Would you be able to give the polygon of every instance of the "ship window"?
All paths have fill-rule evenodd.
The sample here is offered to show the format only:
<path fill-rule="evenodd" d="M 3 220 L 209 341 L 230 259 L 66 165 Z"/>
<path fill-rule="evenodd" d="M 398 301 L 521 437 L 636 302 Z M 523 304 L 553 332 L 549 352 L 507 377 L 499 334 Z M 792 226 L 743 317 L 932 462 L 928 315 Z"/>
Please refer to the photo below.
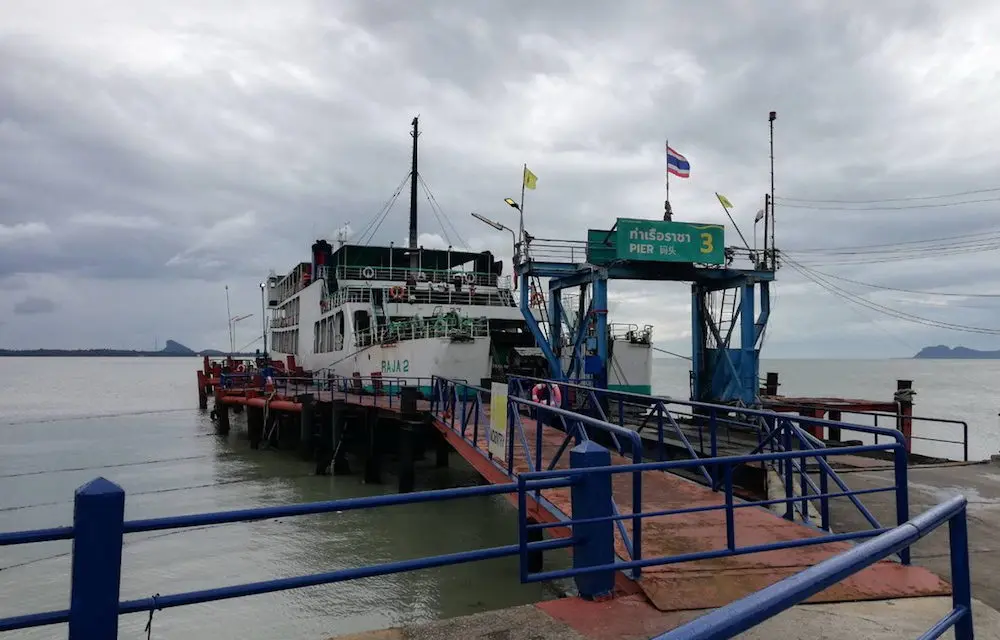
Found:
<path fill-rule="evenodd" d="M 370 314 L 365 310 L 358 310 L 354 312 L 354 328 L 356 334 L 367 330 L 370 328 Z"/>
<path fill-rule="evenodd" d="M 334 348 L 337 352 L 343 349 L 344 337 L 344 320 L 345 320 L 343 311 L 338 311 L 335 315 L 335 321 Z"/>

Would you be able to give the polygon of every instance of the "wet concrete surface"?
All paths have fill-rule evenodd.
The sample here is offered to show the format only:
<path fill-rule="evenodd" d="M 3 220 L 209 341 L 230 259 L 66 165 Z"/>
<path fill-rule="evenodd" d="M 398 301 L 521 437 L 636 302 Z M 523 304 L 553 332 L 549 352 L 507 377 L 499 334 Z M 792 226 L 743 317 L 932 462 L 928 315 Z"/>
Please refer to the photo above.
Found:
<path fill-rule="evenodd" d="M 909 500 L 911 517 L 930 508 L 955 495 L 963 495 L 968 499 L 967 515 L 973 596 L 995 609 L 1000 609 L 1000 495 L 1000 463 L 982 463 L 963 466 L 912 467 L 908 470 Z M 918 542 L 912 549 L 912 564 L 922 566 L 951 581 L 948 527 L 942 526 Z M 869 528 L 868 523 L 850 501 L 845 498 L 831 500 L 831 525 L 836 532 L 854 531 Z M 851 489 L 861 490 L 893 485 L 893 471 L 858 470 L 849 472 L 841 471 L 840 476 Z M 863 503 L 884 527 L 896 525 L 894 492 L 864 495 Z"/>

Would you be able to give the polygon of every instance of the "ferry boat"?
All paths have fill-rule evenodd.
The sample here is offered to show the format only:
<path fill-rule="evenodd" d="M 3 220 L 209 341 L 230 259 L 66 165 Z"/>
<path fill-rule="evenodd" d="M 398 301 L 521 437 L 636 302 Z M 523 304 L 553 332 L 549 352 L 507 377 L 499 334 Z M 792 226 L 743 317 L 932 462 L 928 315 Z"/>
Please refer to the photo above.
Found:
<path fill-rule="evenodd" d="M 272 272 L 267 280 L 268 302 L 272 312 L 268 342 L 270 359 L 290 362 L 310 373 L 326 372 L 367 381 L 380 375 L 389 386 L 394 379 L 420 385 L 429 394 L 431 377 L 435 375 L 487 386 L 490 379 L 503 380 L 509 372 L 550 378 L 544 358 L 528 326 L 525 314 L 531 314 L 540 324 L 547 315 L 541 295 L 531 295 L 528 309 L 521 310 L 513 276 L 504 274 L 504 263 L 488 251 L 476 252 L 416 247 L 417 191 L 411 188 L 409 246 L 350 244 L 341 236 L 335 247 L 323 238 L 312 244 L 311 260 L 297 265 L 283 277 Z M 609 387 L 650 394 L 651 364 L 651 328 L 628 325 L 609 326 Z M 413 121 L 413 165 L 409 179 L 412 185 L 417 179 L 417 118 Z M 567 364 L 572 348 L 571 338 L 565 338 L 555 349 Z"/>

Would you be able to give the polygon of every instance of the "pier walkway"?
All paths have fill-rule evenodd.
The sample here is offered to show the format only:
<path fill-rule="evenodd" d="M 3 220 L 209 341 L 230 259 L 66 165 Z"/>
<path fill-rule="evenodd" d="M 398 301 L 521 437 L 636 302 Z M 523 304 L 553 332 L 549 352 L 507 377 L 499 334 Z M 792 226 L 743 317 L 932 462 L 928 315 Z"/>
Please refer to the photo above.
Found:
<path fill-rule="evenodd" d="M 895 482 L 871 491 L 894 493 L 897 499 L 899 524 L 907 520 L 905 451 L 897 433 L 885 429 L 839 424 L 841 430 L 883 435 L 884 444 L 836 449 L 787 448 L 803 456 L 782 459 L 781 447 L 765 447 L 751 456 L 699 458 L 669 411 L 658 411 L 658 432 L 669 431 L 691 449 L 691 455 L 639 471 L 627 471 L 642 460 L 643 445 L 636 432 L 578 413 L 527 401 L 532 384 L 514 378 L 505 407 L 508 414 L 507 436 L 502 438 L 507 459 L 490 452 L 490 393 L 463 383 L 439 379 L 432 403 L 433 422 L 450 444 L 491 483 L 559 477 L 560 470 L 570 468 L 569 445 L 599 438 L 618 450 L 610 454 L 610 463 L 623 469 L 613 475 L 613 508 L 616 514 L 615 551 L 620 594 L 639 591 L 660 611 L 679 611 L 723 606 L 854 547 L 852 541 L 877 535 L 886 529 L 871 517 L 869 530 L 835 533 L 828 530 L 829 500 L 855 500 L 860 511 L 867 512 L 856 494 L 836 485 L 839 479 L 828 463 L 838 456 L 880 451 L 894 455 L 900 466 Z M 840 602 L 951 594 L 950 585 L 929 571 L 886 559 L 811 597 L 810 602 Z M 782 462 L 800 490 L 820 507 L 820 522 L 809 522 L 810 510 L 800 507 L 808 501 L 792 494 L 755 503 L 734 498 L 734 472 L 740 465 Z M 574 518 L 571 489 L 563 487 L 531 492 L 526 504 L 527 536 L 548 528 L 553 536 L 569 536 Z M 743 419 L 758 415 L 772 422 L 769 445 L 795 439 L 799 445 L 808 444 L 798 423 L 771 413 L 739 410 Z M 579 410 L 601 407 L 601 392 L 578 385 L 561 385 L 563 399 L 572 394 Z M 708 440 L 715 440 L 720 409 L 705 406 Z M 819 462 L 821 491 L 815 483 L 802 463 L 807 459 Z M 668 472 L 678 469 L 702 474 L 709 487 Z M 529 580 L 553 579 L 573 575 L 571 570 L 528 575 Z M 786 518 L 760 506 L 787 505 Z M 657 399 L 634 397 L 631 404 L 656 405 Z M 828 426 L 827 421 L 804 418 L 813 427 Z M 625 404 L 599 409 L 625 413 Z"/>

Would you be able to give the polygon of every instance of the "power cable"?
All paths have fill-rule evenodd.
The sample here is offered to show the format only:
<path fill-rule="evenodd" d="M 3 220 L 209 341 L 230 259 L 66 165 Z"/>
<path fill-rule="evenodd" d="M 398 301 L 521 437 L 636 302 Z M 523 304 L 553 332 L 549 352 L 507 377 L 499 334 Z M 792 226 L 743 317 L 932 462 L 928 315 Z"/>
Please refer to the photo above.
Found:
<path fill-rule="evenodd" d="M 1000 294 L 965 293 L 945 292 L 924 291 L 892 287 L 870 283 L 840 276 L 809 268 L 808 269 L 812 272 L 828 278 L 846 282 L 857 285 L 875 289 L 905 293 L 932 296 L 960 297 L 964 298 L 1000 298 Z"/>
<path fill-rule="evenodd" d="M 852 303 L 886 315 L 918 324 L 962 332 L 990 335 L 1000 335 L 1000 329 L 979 327 L 963 325 L 930 319 L 894 309 L 871 301 L 843 289 L 810 272 L 808 268 L 786 257 L 787 264 L 802 276 L 832 293 Z"/>
<path fill-rule="evenodd" d="M 826 203 L 845 204 L 873 204 L 906 201 L 917 201 L 950 198 L 971 195 L 1000 192 L 1000 187 L 993 187 L 945 194 L 901 197 L 895 198 L 873 199 L 866 200 L 860 199 L 815 199 L 788 197 L 776 197 L 775 200 L 779 202 Z"/>

